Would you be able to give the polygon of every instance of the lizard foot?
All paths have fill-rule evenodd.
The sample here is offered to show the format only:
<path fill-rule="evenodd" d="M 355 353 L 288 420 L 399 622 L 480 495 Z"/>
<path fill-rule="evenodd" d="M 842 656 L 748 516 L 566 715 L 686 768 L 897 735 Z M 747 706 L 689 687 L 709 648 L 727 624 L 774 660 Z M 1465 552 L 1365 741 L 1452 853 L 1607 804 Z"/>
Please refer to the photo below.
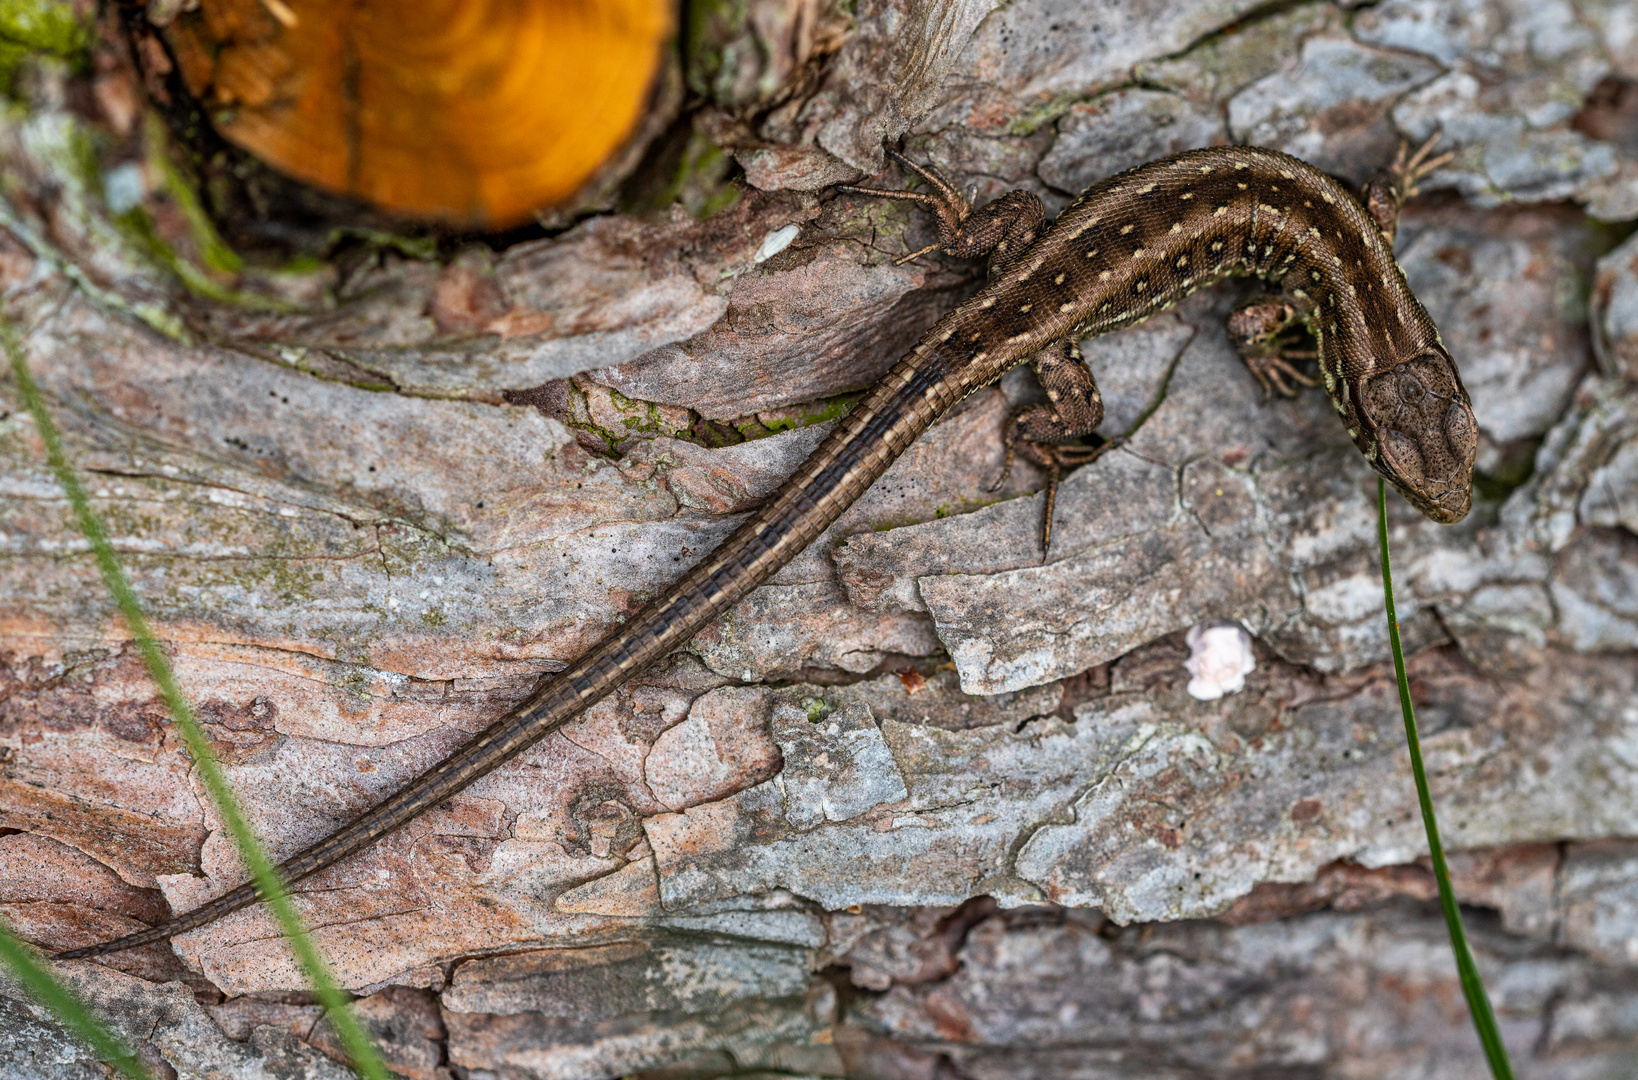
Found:
<path fill-rule="evenodd" d="M 991 256 L 991 273 L 1007 265 L 1038 238 L 1045 225 L 1045 210 L 1036 195 L 1020 190 L 1011 191 L 975 210 L 973 203 L 936 171 L 916 164 L 890 149 L 890 157 L 929 186 L 929 191 L 890 190 L 839 184 L 838 191 L 910 201 L 928 208 L 936 217 L 939 241 L 894 259 L 896 266 L 937 250 L 956 258 Z"/>
<path fill-rule="evenodd" d="M 1414 152 L 1409 151 L 1409 141 L 1401 141 L 1394 161 L 1389 170 L 1403 203 L 1419 193 L 1418 183 L 1455 158 L 1457 152 L 1449 151 L 1434 157 L 1429 156 L 1443 134 L 1436 131 Z"/>
<path fill-rule="evenodd" d="M 1277 392 L 1284 397 L 1296 397 L 1300 390 L 1293 382 L 1309 387 L 1317 387 L 1319 382 L 1294 367 L 1291 360 L 1318 358 L 1317 351 L 1286 348 L 1270 342 L 1267 348 L 1242 350 L 1242 356 L 1248 368 L 1263 389 L 1265 401 Z"/>
<path fill-rule="evenodd" d="M 1412 152 L 1408 141 L 1401 141 L 1393 163 L 1366 182 L 1362 192 L 1362 202 L 1391 246 L 1396 236 L 1399 217 L 1404 204 L 1419 192 L 1418 184 L 1455 157 L 1454 151 L 1431 157 L 1433 149 L 1439 140 L 1440 133 L 1436 132 Z"/>
<path fill-rule="evenodd" d="M 1277 391 L 1281 396 L 1294 397 L 1299 391 L 1293 383 L 1311 387 L 1319 383 L 1297 369 L 1291 361 L 1317 358 L 1316 350 L 1297 348 L 1279 339 L 1298 324 L 1298 315 L 1293 305 L 1275 298 L 1252 302 L 1234 311 L 1227 320 L 1226 329 L 1238 352 L 1264 391 L 1265 401 Z"/>
<path fill-rule="evenodd" d="M 1041 539 L 1043 559 L 1050 547 L 1057 490 L 1064 473 L 1091 463 L 1125 441 L 1124 435 L 1109 439 L 1093 434 L 1087 437 L 1096 441 L 1091 444 L 1066 444 L 1048 443 L 1018 438 L 1009 439 L 1006 446 L 1001 475 L 986 491 L 998 491 L 1008 477 L 1019 454 L 1048 472 L 1048 482 Z"/>
<path fill-rule="evenodd" d="M 928 208 L 937 217 L 941 241 L 893 259 L 893 265 L 900 265 L 947 246 L 947 238 L 958 234 L 972 211 L 972 204 L 937 171 L 916 164 L 890 148 L 886 153 L 903 168 L 909 171 L 926 183 L 931 191 L 894 190 L 839 184 L 836 190 L 858 194 L 913 202 Z"/>

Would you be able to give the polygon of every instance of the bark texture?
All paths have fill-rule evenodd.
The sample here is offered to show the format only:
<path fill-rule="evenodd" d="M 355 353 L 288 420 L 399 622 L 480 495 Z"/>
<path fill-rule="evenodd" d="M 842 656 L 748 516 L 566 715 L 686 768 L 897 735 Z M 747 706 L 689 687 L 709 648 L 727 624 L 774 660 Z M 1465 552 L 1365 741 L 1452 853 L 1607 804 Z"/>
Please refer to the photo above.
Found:
<path fill-rule="evenodd" d="M 689 147 L 649 212 L 599 213 L 545 239 L 423 247 L 377 235 L 318 265 L 221 269 L 196 197 L 166 164 L 168 133 L 139 116 L 137 70 L 105 45 L 89 75 L 40 59 L 18 76 L 22 105 L 0 115 L 0 289 L 77 464 L 255 825 L 277 853 L 299 850 L 451 750 L 702 557 L 803 458 L 841 409 L 978 280 L 978 267 L 935 256 L 894 267 L 933 234 L 910 208 L 828 190 L 882 168 L 885 139 L 987 198 L 1023 186 L 1058 210 L 1086 183 L 1173 150 L 1227 140 L 1271 145 L 1356 181 L 1434 129 L 1457 154 L 1405 215 L 1399 257 L 1463 371 L 1481 427 L 1479 499 L 1462 525 L 1438 528 L 1396 501 L 1392 519 L 1399 601 L 1436 800 L 1485 977 L 1522 1075 L 1613 1079 L 1638 1068 L 1638 237 L 1621 242 L 1638 216 L 1638 22 L 1619 0 L 1387 0 L 1371 7 L 1241 0 L 861 0 L 852 13 L 816 0 L 752 0 L 705 11 L 679 65 L 691 93 L 670 138 Z M 1085 350 L 1122 446 L 1065 481 L 1049 558 L 1038 552 L 1043 477 L 1023 466 L 993 495 L 1005 418 L 1039 393 L 1021 372 L 976 395 L 922 439 L 824 538 L 669 661 L 401 833 L 301 887 L 300 910 L 397 1071 L 414 1080 L 581 1080 L 773 1075 L 882 1079 L 1484 1076 L 1433 897 L 1387 657 L 1375 548 L 1375 481 L 1320 394 L 1264 402 L 1220 328 L 1243 288 L 1225 286 Z M 42 945 L 65 949 L 133 930 L 234 886 L 243 872 L 104 591 L 8 374 L 0 392 L 0 917 Z M 183 1076 L 341 1078 L 337 1045 L 264 911 L 248 910 L 163 946 L 64 969 L 145 1054 Z M 96 1064 L 18 992 L 0 987 L 0 1076 L 94 1077 Z M 1228 619 L 1253 634 L 1245 689 L 1205 702 L 1188 693 L 1186 630 Z"/>

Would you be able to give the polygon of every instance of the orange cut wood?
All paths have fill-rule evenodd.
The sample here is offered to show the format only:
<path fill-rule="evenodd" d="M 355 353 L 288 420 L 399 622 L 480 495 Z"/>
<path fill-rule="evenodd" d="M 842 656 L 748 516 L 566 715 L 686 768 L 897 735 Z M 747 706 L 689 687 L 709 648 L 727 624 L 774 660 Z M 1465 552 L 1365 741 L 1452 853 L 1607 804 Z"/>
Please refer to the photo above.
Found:
<path fill-rule="evenodd" d="M 214 124 L 225 137 L 291 177 L 403 214 L 469 227 L 505 227 L 571 196 L 631 134 L 645 107 L 671 27 L 671 5 L 661 0 L 207 0 L 167 28 L 167 37 L 185 85 L 211 109 Z"/>

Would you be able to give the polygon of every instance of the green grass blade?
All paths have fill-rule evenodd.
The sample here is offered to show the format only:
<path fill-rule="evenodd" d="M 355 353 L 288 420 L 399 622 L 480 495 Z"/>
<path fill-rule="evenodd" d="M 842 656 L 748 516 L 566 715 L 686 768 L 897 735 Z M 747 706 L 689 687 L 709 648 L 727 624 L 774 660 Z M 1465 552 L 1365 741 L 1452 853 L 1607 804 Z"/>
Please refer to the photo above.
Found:
<path fill-rule="evenodd" d="M 129 1080 L 152 1080 L 151 1075 L 125 1044 L 98 1021 L 73 992 L 58 982 L 25 945 L 12 935 L 7 927 L 0 925 L 0 960 L 26 992 L 55 1015 L 62 1024 L 80 1037 L 93 1051 L 99 1060 L 105 1062 Z"/>
<path fill-rule="evenodd" d="M 150 630 L 140 604 L 77 477 L 67 461 L 59 437 L 10 322 L 0 316 L 0 334 L 26 406 L 45 445 L 49 464 L 69 501 L 105 581 L 188 749 L 211 797 L 291 949 L 356 1068 L 369 1080 L 387 1080 L 388 1075 L 375 1051 L 354 1018 L 327 964 L 309 937 L 267 852 L 248 824 L 159 645 Z"/>
<path fill-rule="evenodd" d="M 1417 725 L 1409 689 L 1394 602 L 1390 564 L 1385 481 L 1379 477 L 1379 542 L 1385 609 L 1408 750 L 1442 908 L 1457 965 L 1460 982 L 1483 1050 L 1495 1080 L 1513 1080 L 1512 1068 L 1487 995 L 1472 955 L 1451 884 L 1424 767 Z"/>

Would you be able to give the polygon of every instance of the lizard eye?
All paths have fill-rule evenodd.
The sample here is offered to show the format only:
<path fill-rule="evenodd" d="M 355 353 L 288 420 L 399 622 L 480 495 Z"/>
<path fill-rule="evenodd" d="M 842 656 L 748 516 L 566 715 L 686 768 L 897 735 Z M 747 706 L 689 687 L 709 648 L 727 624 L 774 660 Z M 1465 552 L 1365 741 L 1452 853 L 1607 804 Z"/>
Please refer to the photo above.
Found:
<path fill-rule="evenodd" d="M 1462 402 L 1453 402 L 1447 411 L 1444 421 L 1444 433 L 1447 444 L 1458 459 L 1466 459 L 1474 453 L 1477 443 L 1477 434 L 1471 409 Z"/>

